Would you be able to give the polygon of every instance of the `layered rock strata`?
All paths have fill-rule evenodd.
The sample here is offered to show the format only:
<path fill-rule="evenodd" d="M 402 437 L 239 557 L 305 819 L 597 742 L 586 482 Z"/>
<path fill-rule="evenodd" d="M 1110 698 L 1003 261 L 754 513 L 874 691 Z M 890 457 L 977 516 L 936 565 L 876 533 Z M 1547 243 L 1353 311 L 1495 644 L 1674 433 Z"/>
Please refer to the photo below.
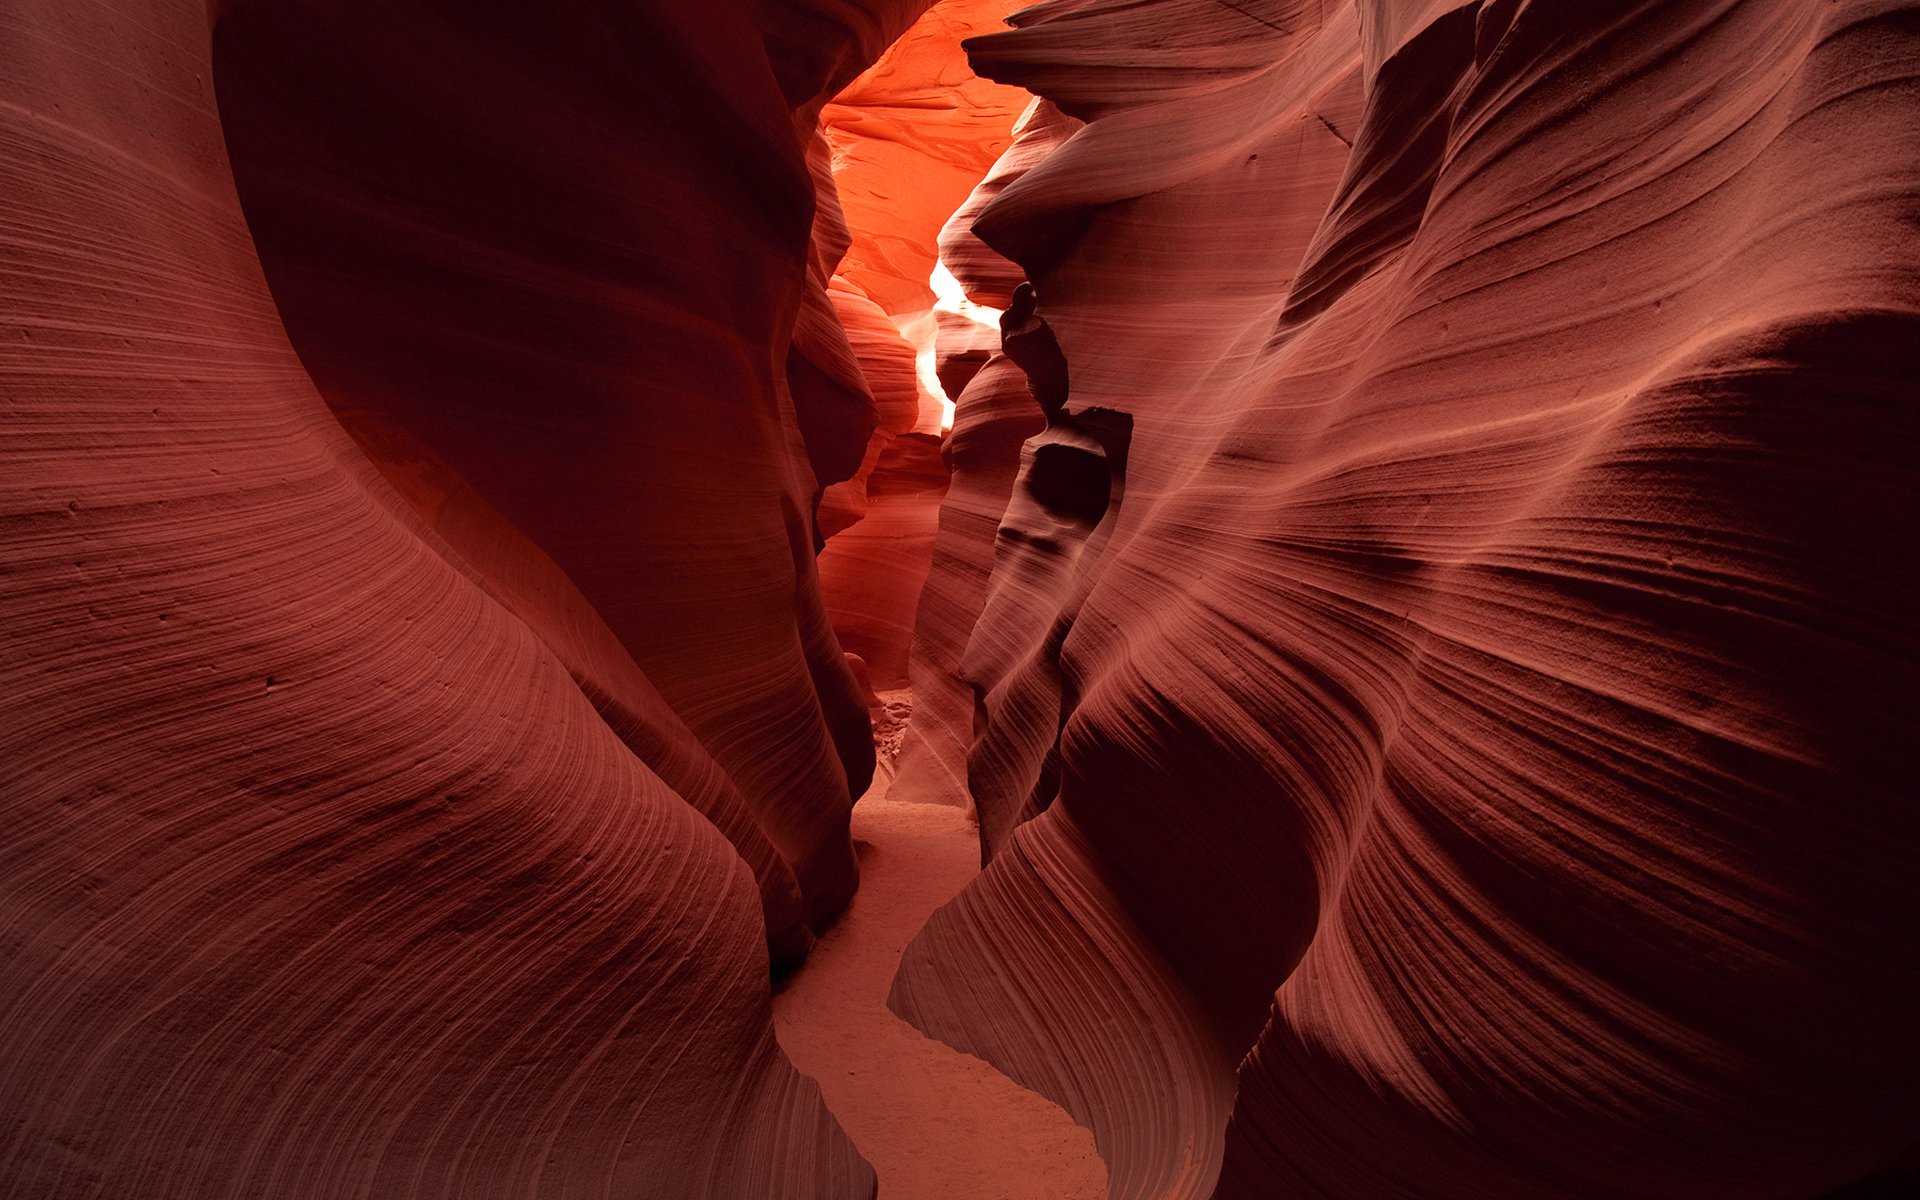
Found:
<path fill-rule="evenodd" d="M 818 598 L 811 509 L 839 440 L 863 454 L 873 402 L 837 327 L 802 325 L 816 184 L 803 153 L 818 107 L 914 19 L 921 4 L 446 6 L 162 1 L 142 6 L 31 1 L 0 11 L 0 596 L 7 646 L 0 658 L 0 1193 L 37 1199 L 406 1196 L 871 1197 L 874 1176 L 773 1043 L 766 948 L 792 959 L 854 889 L 847 809 L 872 762 L 866 715 Z M 798 357 L 828 385 L 788 381 Z"/>
<path fill-rule="evenodd" d="M 938 345 L 944 326 L 948 342 L 979 325 L 939 308 L 944 299 L 932 289 L 938 269 L 940 231 L 1009 142 L 1026 93 L 975 76 L 960 47 L 963 37 L 998 28 L 1017 0 L 950 0 L 933 6 L 867 71 L 838 93 L 822 112 L 823 133 L 831 149 L 832 177 L 851 238 L 832 281 L 834 299 L 883 411 L 858 472 L 828 493 L 830 539 L 819 565 L 830 618 L 846 650 L 861 657 L 875 688 L 905 689 L 915 609 L 928 571 L 946 475 L 940 452 L 951 406 L 939 364 L 971 348 Z"/>
<path fill-rule="evenodd" d="M 985 599 L 999 522 L 1012 491 L 1023 441 L 1044 428 L 1044 416 L 1021 369 L 1004 355 L 995 351 L 956 390 L 954 422 L 945 450 L 951 483 L 938 513 L 936 539 L 914 626 L 910 672 L 915 698 L 914 716 L 903 741 L 898 774 L 889 791 L 895 798 L 924 803 L 967 804 L 966 756 L 975 734 L 976 695 L 993 682 L 979 662 L 962 664 Z M 940 234 L 940 257 L 972 302 L 992 308 L 1008 309 L 1024 278 L 1020 268 L 991 250 L 972 233 L 972 223 L 995 195 L 1051 152 L 1081 124 L 1040 99 L 1029 106 L 1015 129 L 1015 140 L 966 203 L 955 212 Z"/>
<path fill-rule="evenodd" d="M 1920 1061 L 1910 1019 L 1920 972 L 1902 914 L 1920 911 L 1910 864 L 1920 844 L 1904 763 L 1917 653 L 1905 626 L 1920 594 L 1912 478 L 1920 309 L 1913 199 L 1920 191 L 1920 11 L 1904 3 L 1725 0 L 1697 5 L 1053 1 L 1018 13 L 1014 31 L 969 44 L 981 73 L 1029 87 L 1085 125 L 999 191 L 972 228 L 1025 275 L 1038 304 L 1008 335 L 1008 355 L 1038 368 L 1019 472 L 964 519 L 998 525 L 992 560 L 935 569 L 921 637 L 961 656 L 933 663 L 975 694 L 975 726 L 923 695 L 914 741 L 962 741 L 990 868 L 910 946 L 892 1001 L 909 1020 L 1055 1097 L 1095 1129 L 1118 1197 L 1814 1196 L 1890 1169 L 1914 1137 Z M 1088 425 L 1126 420 L 1125 458 Z"/>

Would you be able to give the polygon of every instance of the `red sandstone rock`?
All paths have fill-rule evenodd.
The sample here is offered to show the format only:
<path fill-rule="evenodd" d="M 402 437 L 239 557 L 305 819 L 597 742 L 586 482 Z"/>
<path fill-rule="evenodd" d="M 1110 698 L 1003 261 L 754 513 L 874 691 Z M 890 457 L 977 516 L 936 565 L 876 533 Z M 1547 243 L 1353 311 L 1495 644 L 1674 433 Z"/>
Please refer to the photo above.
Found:
<path fill-rule="evenodd" d="M 828 613 L 846 649 L 863 657 L 873 686 L 882 690 L 904 688 L 908 683 L 907 656 L 913 630 L 911 623 L 924 580 L 924 566 L 930 563 L 941 498 L 949 483 L 938 438 L 911 433 L 893 438 L 880 454 L 870 481 L 867 512 L 859 522 L 829 541 L 819 560 Z"/>
<path fill-rule="evenodd" d="M 1024 92 L 974 75 L 960 46 L 964 37 L 1001 30 L 1004 17 L 1019 6 L 1017 0 L 945 0 L 931 8 L 873 65 L 822 110 L 823 128 L 834 149 L 834 174 L 842 207 L 855 234 L 840 272 L 888 313 L 907 316 L 930 309 L 935 299 L 927 284 L 939 255 L 936 240 L 944 222 L 965 200 L 1010 141 L 1013 124 L 1029 98 Z"/>
<path fill-rule="evenodd" d="M 1025 93 L 973 76 L 959 43 L 972 33 L 999 28 L 1014 0 L 949 0 L 929 10 L 875 65 L 833 99 L 821 116 L 833 150 L 833 181 L 852 230 L 831 294 L 882 410 L 859 469 L 823 500 L 822 527 L 831 539 L 818 566 L 830 618 L 842 643 L 865 658 L 878 688 L 905 688 L 914 616 L 931 558 L 945 476 L 938 443 L 947 426 L 944 380 L 962 382 L 987 353 L 948 319 L 945 351 L 960 362 L 941 375 L 940 319 L 930 281 L 936 272 L 939 231 L 1007 144 Z"/>
<path fill-rule="evenodd" d="M 895 556 L 928 543 L 942 475 L 909 330 L 946 335 L 940 378 L 963 382 L 918 639 L 916 731 L 895 795 L 970 796 L 992 866 L 917 939 L 895 984 L 896 1011 L 1063 1103 L 1096 1132 L 1118 1197 L 1811 1197 L 1898 1162 L 1920 1106 L 1914 816 L 1903 748 L 1916 721 L 1913 380 L 1920 375 L 1918 10 L 1891 0 L 1716 0 L 1703 4 L 1050 0 L 977 49 L 983 67 L 1049 97 L 939 245 L 973 301 L 1010 309 L 1004 356 L 923 310 L 937 189 L 850 182 L 849 230 L 814 118 L 915 16 L 921 0 L 560 3 L 514 10 L 268 1 L 28 4 L 0 12 L 0 813 L 0 1192 L 27 1197 L 871 1197 L 874 1177 L 770 1039 L 763 939 L 791 960 L 853 888 L 846 806 L 871 764 L 866 687 L 841 642 L 896 679 L 917 580 Z M 878 213 L 898 207 L 914 227 L 883 254 Z"/>
<path fill-rule="evenodd" d="M 815 206 L 807 270 L 786 362 L 785 380 L 794 418 L 818 492 L 813 508 L 816 538 L 823 539 L 857 519 L 864 508 L 864 475 L 870 468 L 870 448 L 879 427 L 912 420 L 918 406 L 912 386 L 911 351 L 907 351 L 905 413 L 884 359 L 871 345 L 873 324 L 895 339 L 898 334 L 876 309 L 877 322 L 848 301 L 861 297 L 834 275 L 851 242 L 831 175 L 831 154 L 824 136 L 815 129 L 808 138 L 807 153 Z"/>
<path fill-rule="evenodd" d="M 902 746 L 898 776 L 889 787 L 893 798 L 926 803 L 967 804 L 965 758 L 975 734 L 975 696 L 993 683 L 976 664 L 962 665 L 968 642 L 985 599 L 987 577 L 993 561 L 996 530 L 1012 490 L 1023 441 L 1042 429 L 1044 420 L 1019 369 L 998 355 L 989 358 L 955 398 L 955 417 L 946 452 L 951 471 L 951 486 L 939 513 L 938 535 L 916 618 L 911 670 L 916 707 Z M 966 228 L 986 200 L 1045 157 L 1080 124 L 1040 101 L 1022 116 L 1013 145 L 941 233 L 942 254 L 971 300 L 990 306 L 1008 305 L 1021 279 L 1019 268 L 978 242 Z"/>
<path fill-rule="evenodd" d="M 872 768 L 866 714 L 820 604 L 812 566 L 814 475 L 781 364 L 803 298 L 813 187 L 795 128 L 912 19 L 916 5 L 543 5 L 519 11 L 251 2 L 216 7 L 164 0 L 144 7 L 30 3 L 0 12 L 0 420 L 0 596 L 10 647 L 0 659 L 0 1062 L 0 1193 L 33 1198 L 691 1196 L 871 1197 L 874 1177 L 772 1041 L 763 937 L 789 958 L 852 891 L 848 779 Z"/>
<path fill-rule="evenodd" d="M 1864 2 L 1260 4 L 1062 0 L 1020 13 L 1018 31 L 972 44 L 983 72 L 1032 87 L 1089 125 L 1001 191 L 975 229 L 1028 272 L 1065 369 L 1063 406 L 1026 452 L 967 653 L 987 666 L 969 780 L 993 863 L 910 947 L 893 999 L 902 1015 L 1060 1100 L 1095 1129 L 1118 1197 L 1814 1196 L 1890 1166 L 1912 1140 L 1920 1066 L 1910 1015 L 1920 981 L 1909 925 L 1920 840 L 1904 764 L 1917 656 L 1904 628 L 1920 597 L 1912 484 L 1920 283 L 1910 218 L 1920 179 L 1915 6 Z M 1125 459 L 1090 527 L 1094 471 L 1048 485 L 1042 455 L 1102 411 L 1132 419 Z"/>
<path fill-rule="evenodd" d="M 922 387 L 917 375 L 915 347 L 907 342 L 894 322 L 868 297 L 843 276 L 835 276 L 828 294 L 856 361 L 873 398 L 876 421 L 863 446 L 860 464 L 847 478 L 827 488 L 821 504 L 820 530 L 829 540 L 867 515 L 869 481 L 881 456 L 897 437 L 913 432 L 920 423 L 923 407 Z M 823 584 L 831 579 L 831 570 L 823 566 Z"/>
<path fill-rule="evenodd" d="M 324 396 L 357 428 L 367 421 L 398 428 L 468 483 L 561 569 L 735 787 L 798 882 L 810 922 L 837 913 L 855 886 L 845 812 L 872 769 L 866 719 L 813 589 L 813 492 L 798 412 L 823 386 L 790 397 L 770 353 L 807 294 L 803 258 L 814 188 L 785 106 L 715 82 L 709 125 L 690 126 L 683 78 L 753 54 L 754 26 L 721 31 L 687 13 L 631 13 L 622 55 L 605 56 L 595 9 L 528 10 L 513 21 L 392 9 L 383 38 L 366 39 L 350 6 L 241 7 L 219 27 L 221 105 L 243 203 L 289 334 Z M 858 440 L 826 459 L 853 470 Z"/>

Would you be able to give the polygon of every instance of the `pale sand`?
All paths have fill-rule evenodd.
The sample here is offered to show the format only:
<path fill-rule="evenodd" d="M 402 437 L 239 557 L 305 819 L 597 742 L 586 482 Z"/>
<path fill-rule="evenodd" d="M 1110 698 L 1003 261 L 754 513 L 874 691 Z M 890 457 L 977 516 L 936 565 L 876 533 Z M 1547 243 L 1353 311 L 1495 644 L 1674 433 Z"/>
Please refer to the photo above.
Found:
<path fill-rule="evenodd" d="M 881 1200 L 1106 1200 L 1106 1170 L 1088 1130 L 1074 1123 L 1064 1110 L 977 1059 L 923 1036 L 888 1010 L 885 1000 L 903 949 L 937 907 L 953 896 L 978 870 L 977 836 L 962 811 L 949 807 L 887 802 L 879 785 L 854 810 L 852 828 L 859 854 L 861 886 L 851 906 L 774 999 L 778 1040 L 799 1069 L 819 1080 L 829 1108 L 879 1174 Z"/>

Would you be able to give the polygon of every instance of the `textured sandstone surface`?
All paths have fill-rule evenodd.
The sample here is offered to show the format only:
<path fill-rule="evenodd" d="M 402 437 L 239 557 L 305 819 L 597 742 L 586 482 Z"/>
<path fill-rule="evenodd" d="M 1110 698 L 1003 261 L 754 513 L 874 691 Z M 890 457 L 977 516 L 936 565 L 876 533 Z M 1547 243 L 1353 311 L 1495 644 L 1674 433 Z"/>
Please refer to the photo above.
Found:
<path fill-rule="evenodd" d="M 1105 1200 L 1105 1169 L 1089 1133 L 1058 1106 L 974 1058 L 922 1035 L 887 1009 L 887 994 L 902 951 L 930 914 L 977 874 L 976 834 L 958 809 L 890 801 L 881 782 L 855 807 L 853 830 L 861 861 L 862 887 L 845 916 L 825 934 L 803 968 L 785 982 L 773 1001 L 780 1045 L 800 1068 L 819 1080 L 826 1102 L 878 1174 L 882 1196 L 932 1200 Z"/>
<path fill-rule="evenodd" d="M 812 568 L 814 471 L 781 365 L 806 285 L 814 185 L 803 151 L 812 108 L 880 53 L 920 5 L 553 5 L 519 10 L 163 0 L 144 6 L 27 3 L 0 10 L 0 590 L 6 632 L 0 685 L 0 1194 L 24 1197 L 871 1197 L 873 1174 L 772 1039 L 767 952 L 794 957 L 854 889 L 847 809 L 872 762 L 865 710 L 825 619 Z"/>
<path fill-rule="evenodd" d="M 397 439 L 467 483 L 501 518 L 459 524 L 469 559 L 503 560 L 499 542 L 520 536 L 564 574 L 586 602 L 568 632 L 616 646 L 587 669 L 611 706 L 711 762 L 732 786 L 724 822 L 775 895 L 790 871 L 802 919 L 768 908 L 777 946 L 840 910 L 856 885 L 845 814 L 872 771 L 865 717 L 816 595 L 809 516 L 817 486 L 852 470 L 864 431 L 838 459 L 819 435 L 801 445 L 816 404 L 871 406 L 850 355 L 828 356 L 833 314 L 794 324 L 813 304 L 809 233 L 816 187 L 786 102 L 724 74 L 763 50 L 749 12 L 720 23 L 666 5 L 622 11 L 609 54 L 607 15 L 588 5 L 460 16 L 401 4 L 384 15 L 385 36 L 366 38 L 354 5 L 283 2 L 238 8 L 217 29 L 219 99 L 241 199 L 292 342 L 322 392 L 382 465 Z M 798 358 L 824 369 L 783 371 L 779 348 L 790 329 Z M 854 423 L 837 406 L 825 415 L 828 428 Z"/>
<path fill-rule="evenodd" d="M 1032 376 L 1034 437 L 997 446 L 977 494 L 956 481 L 922 610 L 915 719 L 896 792 L 955 791 L 957 746 L 991 866 L 910 947 L 892 1001 L 909 1020 L 1054 1097 L 1095 1129 L 1117 1197 L 1813 1196 L 1889 1167 L 1914 1138 L 1920 1071 L 1913 1027 L 1916 816 L 1905 764 L 1917 656 L 1906 626 L 1920 594 L 1911 481 L 1920 339 L 1914 196 L 1920 192 L 1920 13 L 1904 3 L 1725 0 L 1706 4 L 1053 2 L 1022 11 L 1015 31 L 971 43 L 975 66 L 1088 123 L 997 190 L 974 230 L 1032 282 L 1038 306 L 1010 326 L 1006 352 Z M 959 403 L 987 409 L 989 365 Z"/>
<path fill-rule="evenodd" d="M 868 69 L 821 110 L 822 129 L 833 151 L 833 171 L 840 205 L 854 234 L 839 273 L 889 314 L 910 315 L 929 309 L 935 300 L 928 283 L 940 254 L 937 240 L 944 222 L 961 206 L 1009 142 L 1013 124 L 1030 97 L 1022 90 L 975 75 L 960 44 L 965 38 L 1002 30 L 1004 18 L 1021 6 L 1015 0 L 946 0 L 930 8 Z"/>
<path fill-rule="evenodd" d="M 1041 0 L 558 0 L 534 5 L 318 0 L 14 0 L 0 7 L 0 1197 L 28 1200 L 525 1200 L 817 1200 L 1423 1198 L 1838 1200 L 1911 1194 L 1920 1096 L 1920 830 L 1911 781 L 1920 547 L 1920 6 L 1912 0 Z M 887 800 L 852 811 L 877 772 Z"/>
<path fill-rule="evenodd" d="M 867 480 L 867 510 L 862 520 L 829 539 L 819 561 L 829 616 L 846 651 L 862 656 L 875 688 L 901 688 L 908 683 L 908 653 L 913 634 L 913 617 L 931 561 L 941 499 L 947 490 L 948 472 L 941 459 L 942 441 L 937 435 L 909 433 L 888 438 Z"/>
<path fill-rule="evenodd" d="M 998 331 L 935 308 L 946 300 L 933 292 L 942 228 L 1007 146 L 1027 93 L 974 75 L 960 46 L 964 37 L 999 29 L 1016 0 L 948 0 L 927 10 L 875 64 L 841 91 L 822 111 L 822 137 L 829 146 L 833 189 L 849 235 L 829 288 L 857 360 L 872 387 L 880 415 L 857 472 L 827 493 L 822 529 L 830 537 L 818 564 L 830 621 L 846 651 L 861 656 L 876 688 L 906 688 L 915 614 L 928 571 L 948 473 L 942 444 L 951 397 L 945 384 L 963 382 L 940 364 L 956 358 L 984 359 Z"/>
<path fill-rule="evenodd" d="M 934 548 L 915 621 L 910 670 L 916 709 L 904 740 L 892 796 L 921 803 L 967 803 L 966 757 L 975 733 L 975 682 L 990 683 L 978 664 L 961 665 L 984 602 L 999 522 L 1013 487 L 1023 441 L 1044 429 L 1044 417 L 1019 366 L 996 350 L 956 393 L 954 423 L 944 451 L 951 472 L 948 492 L 940 508 Z M 971 231 L 972 222 L 999 191 L 1053 151 L 1080 124 L 1041 99 L 1030 106 L 1016 126 L 1014 143 L 941 232 L 941 257 L 975 303 L 1006 309 L 1023 281 L 1022 269 L 987 248 Z"/>

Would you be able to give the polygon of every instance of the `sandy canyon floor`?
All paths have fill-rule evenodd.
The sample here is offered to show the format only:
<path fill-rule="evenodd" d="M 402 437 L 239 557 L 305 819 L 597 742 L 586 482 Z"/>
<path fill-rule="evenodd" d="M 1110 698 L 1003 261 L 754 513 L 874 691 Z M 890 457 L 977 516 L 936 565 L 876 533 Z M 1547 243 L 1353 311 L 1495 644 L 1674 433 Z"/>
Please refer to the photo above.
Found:
<path fill-rule="evenodd" d="M 887 1009 L 886 999 L 902 950 L 936 909 L 957 893 L 978 871 L 978 834 L 958 808 L 887 801 L 882 781 L 854 808 L 852 825 L 861 871 L 861 887 L 847 912 L 775 996 L 776 1027 L 781 1044 L 798 1068 L 819 1080 L 831 1111 L 878 1173 L 882 1200 L 1104 1200 L 1108 1193 L 1105 1168 L 1090 1134 L 1056 1105 L 975 1058 L 922 1035 Z"/>

